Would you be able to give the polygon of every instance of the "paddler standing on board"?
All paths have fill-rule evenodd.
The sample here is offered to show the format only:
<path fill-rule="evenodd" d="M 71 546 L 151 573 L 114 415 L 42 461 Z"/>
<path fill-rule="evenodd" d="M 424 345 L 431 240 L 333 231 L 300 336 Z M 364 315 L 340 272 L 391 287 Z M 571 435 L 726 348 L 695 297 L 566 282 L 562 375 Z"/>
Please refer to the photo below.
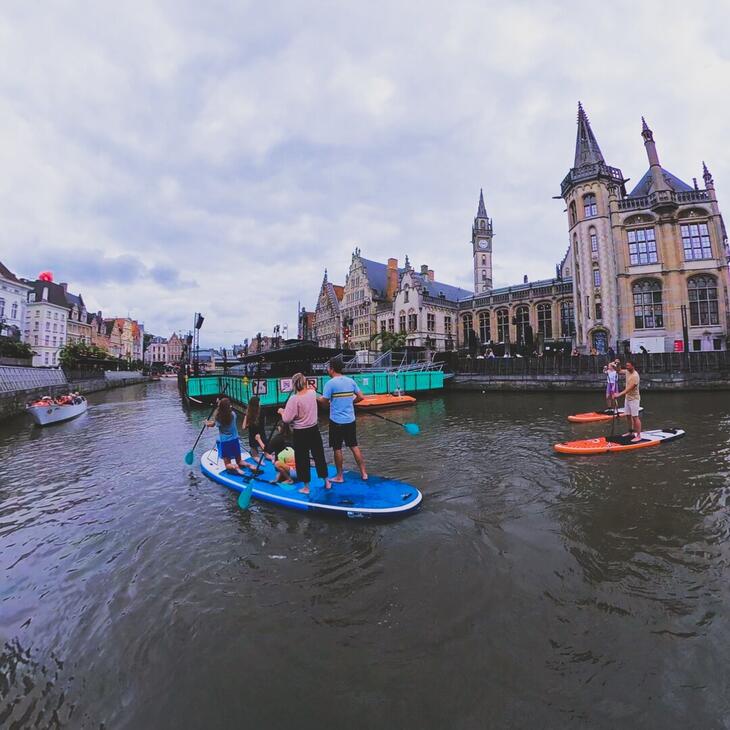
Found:
<path fill-rule="evenodd" d="M 317 399 L 323 405 L 330 406 L 329 445 L 333 450 L 334 461 L 337 471 L 335 477 L 326 480 L 326 489 L 331 488 L 332 484 L 344 483 L 342 448 L 343 444 L 349 447 L 359 468 L 362 480 L 367 480 L 368 476 L 366 471 L 363 457 L 357 442 L 354 404 L 363 399 L 362 393 L 353 379 L 342 374 L 343 366 L 341 359 L 333 357 L 328 364 L 328 373 L 331 379 L 325 384 L 322 396 Z"/>
<path fill-rule="evenodd" d="M 638 373 L 631 362 L 627 361 L 625 367 L 620 373 L 626 377 L 625 389 L 619 393 L 616 398 L 624 397 L 624 410 L 629 428 L 629 432 L 623 436 L 631 437 L 631 443 L 635 443 L 641 441 L 641 421 L 639 416 L 640 410 L 640 377 Z"/>

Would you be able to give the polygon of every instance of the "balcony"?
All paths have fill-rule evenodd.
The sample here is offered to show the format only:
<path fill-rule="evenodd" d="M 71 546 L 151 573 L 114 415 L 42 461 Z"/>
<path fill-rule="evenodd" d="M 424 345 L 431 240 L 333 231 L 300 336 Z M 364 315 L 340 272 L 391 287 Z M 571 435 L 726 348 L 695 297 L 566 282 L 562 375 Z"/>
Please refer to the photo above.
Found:
<path fill-rule="evenodd" d="M 619 211 L 642 210 L 650 209 L 656 212 L 662 212 L 676 209 L 680 204 L 684 204 L 700 202 L 709 202 L 710 196 L 706 190 L 697 190 L 677 192 L 668 190 L 664 191 L 656 191 L 646 196 L 626 198 L 618 201 L 618 207 Z"/>

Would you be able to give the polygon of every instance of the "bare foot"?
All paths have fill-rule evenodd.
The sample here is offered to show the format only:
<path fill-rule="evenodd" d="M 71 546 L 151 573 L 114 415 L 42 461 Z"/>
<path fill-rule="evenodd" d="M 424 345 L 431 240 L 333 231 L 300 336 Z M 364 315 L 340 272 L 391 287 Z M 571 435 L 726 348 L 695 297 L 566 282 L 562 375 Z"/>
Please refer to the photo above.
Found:
<path fill-rule="evenodd" d="M 290 485 L 296 484 L 295 483 L 294 481 L 289 479 L 290 480 L 285 480 L 281 482 L 281 484 Z"/>
<path fill-rule="evenodd" d="M 363 481 L 367 481 L 368 479 L 368 475 L 365 471 L 361 471 L 361 478 Z"/>
<path fill-rule="evenodd" d="M 299 490 L 298 489 L 299 493 L 307 495 L 310 494 L 310 490 L 309 487 L 303 487 L 303 488 Z"/>
<path fill-rule="evenodd" d="M 338 483 L 336 484 L 344 483 L 344 476 L 340 475 L 341 476 L 335 476 L 337 477 L 327 479 L 326 482 L 331 483 Z"/>

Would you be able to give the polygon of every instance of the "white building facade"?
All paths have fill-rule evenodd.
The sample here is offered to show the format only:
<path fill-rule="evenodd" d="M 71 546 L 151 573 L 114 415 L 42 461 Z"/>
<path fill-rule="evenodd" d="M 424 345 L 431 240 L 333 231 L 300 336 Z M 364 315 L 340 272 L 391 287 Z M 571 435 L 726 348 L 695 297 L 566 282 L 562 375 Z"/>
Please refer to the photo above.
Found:
<path fill-rule="evenodd" d="M 28 333 L 26 340 L 34 350 L 32 366 L 58 366 L 60 363 L 58 358 L 59 352 L 66 343 L 67 333 L 68 306 L 66 301 L 64 288 L 52 282 L 43 281 L 27 282 L 32 288 L 28 295 L 24 332 Z"/>
<path fill-rule="evenodd" d="M 32 287 L 18 279 L 15 275 L 0 262 L 0 335 L 12 337 L 19 337 L 25 341 L 26 309 L 28 295 Z"/>

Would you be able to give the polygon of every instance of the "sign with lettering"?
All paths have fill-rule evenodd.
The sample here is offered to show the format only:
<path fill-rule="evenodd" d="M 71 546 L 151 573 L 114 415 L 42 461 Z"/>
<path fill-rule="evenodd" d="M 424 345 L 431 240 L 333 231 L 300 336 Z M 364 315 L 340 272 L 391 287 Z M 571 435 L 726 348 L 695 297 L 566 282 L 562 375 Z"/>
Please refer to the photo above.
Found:
<path fill-rule="evenodd" d="M 290 393 L 292 389 L 292 378 L 283 378 L 279 380 L 279 389 L 281 393 Z"/>
<path fill-rule="evenodd" d="M 309 377 L 311 378 L 307 378 L 307 384 L 310 389 L 317 390 L 318 380 L 316 377 Z"/>
<path fill-rule="evenodd" d="M 263 396 L 267 394 L 267 380 L 252 380 L 252 395 Z"/>

